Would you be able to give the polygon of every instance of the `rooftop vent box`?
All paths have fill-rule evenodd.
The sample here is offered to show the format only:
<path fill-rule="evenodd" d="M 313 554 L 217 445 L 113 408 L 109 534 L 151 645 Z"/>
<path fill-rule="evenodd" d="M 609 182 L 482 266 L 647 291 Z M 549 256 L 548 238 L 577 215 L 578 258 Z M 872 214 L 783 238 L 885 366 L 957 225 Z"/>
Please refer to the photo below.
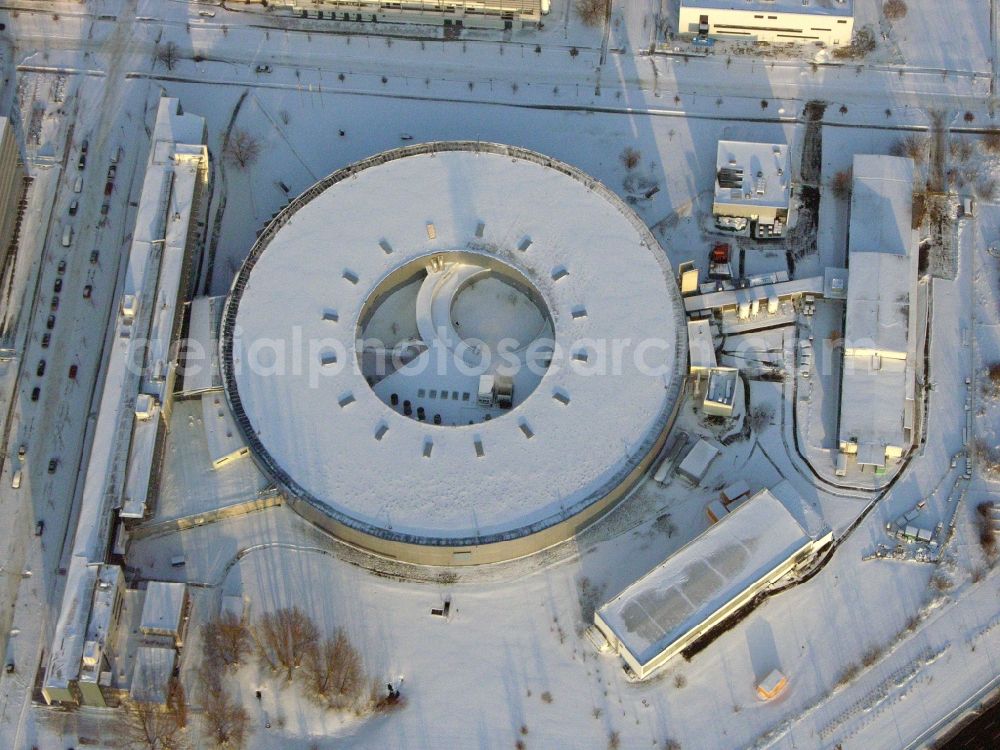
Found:
<path fill-rule="evenodd" d="M 148 394 L 139 394 L 136 400 L 135 409 L 136 418 L 140 420 L 147 420 L 152 417 L 154 406 L 154 401 L 152 396 Z"/>
<path fill-rule="evenodd" d="M 136 314 L 138 310 L 138 299 L 135 295 L 127 294 L 122 297 L 121 309 L 123 316 L 127 319 L 131 320 Z"/>
<path fill-rule="evenodd" d="M 82 661 L 83 665 L 87 667 L 96 667 L 100 659 L 100 649 L 96 641 L 91 640 L 85 643 L 83 652 Z"/>

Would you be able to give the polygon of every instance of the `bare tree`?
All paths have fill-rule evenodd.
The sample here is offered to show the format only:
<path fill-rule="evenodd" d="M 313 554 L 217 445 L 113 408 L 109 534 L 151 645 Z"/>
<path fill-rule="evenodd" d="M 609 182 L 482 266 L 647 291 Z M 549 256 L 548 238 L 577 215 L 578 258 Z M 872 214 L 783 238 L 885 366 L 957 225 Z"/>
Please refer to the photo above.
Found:
<path fill-rule="evenodd" d="M 974 188 L 975 194 L 981 202 L 987 203 L 991 203 L 996 201 L 998 193 L 998 187 L 996 178 L 987 175 L 980 178 L 976 181 Z"/>
<path fill-rule="evenodd" d="M 833 177 L 830 184 L 831 190 L 834 196 L 840 199 L 845 199 L 849 198 L 851 194 L 853 178 L 851 168 L 837 172 Z"/>
<path fill-rule="evenodd" d="M 240 169 L 245 169 L 253 165 L 259 157 L 261 150 L 261 144 L 253 135 L 242 129 L 236 129 L 231 133 L 224 146 L 224 157 Z"/>
<path fill-rule="evenodd" d="M 755 406 L 747 415 L 747 421 L 751 430 L 760 433 L 765 427 L 769 425 L 773 416 L 774 412 L 773 408 L 768 404 Z"/>
<path fill-rule="evenodd" d="M 620 160 L 627 170 L 633 170 L 639 163 L 641 159 L 641 153 L 636 149 L 630 146 L 624 149 L 620 155 Z"/>
<path fill-rule="evenodd" d="M 922 164 L 926 159 L 928 147 L 928 138 L 914 134 L 910 134 L 902 138 L 890 147 L 890 153 L 895 156 L 902 156 L 910 158 L 918 165 Z"/>
<path fill-rule="evenodd" d="M 596 26 L 602 23 L 607 16 L 609 4 L 610 0 L 577 0 L 575 7 L 576 12 L 581 21 L 588 26 Z"/>
<path fill-rule="evenodd" d="M 906 2 L 903 0 L 885 0 L 882 10 L 884 17 L 889 21 L 900 20 L 906 16 L 908 9 Z"/>
<path fill-rule="evenodd" d="M 173 70 L 178 58 L 178 48 L 175 42 L 170 41 L 164 45 L 157 45 L 155 53 L 155 61 L 161 63 L 169 70 Z"/>
<path fill-rule="evenodd" d="M 186 750 L 189 746 L 184 737 L 182 719 L 171 704 L 164 706 L 154 704 L 138 702 L 127 699 L 121 704 L 116 731 L 117 739 L 122 750 Z"/>
<path fill-rule="evenodd" d="M 239 750 L 243 747 L 250 732 L 250 717 L 245 708 L 232 698 L 222 681 L 219 671 L 207 662 L 203 662 L 199 667 L 198 676 L 202 694 L 203 722 L 205 732 L 216 747 L 231 750 Z"/>
<path fill-rule="evenodd" d="M 324 639 L 308 651 L 305 662 L 305 677 L 307 689 L 314 700 L 330 707 L 342 708 L 356 701 L 362 694 L 366 687 L 367 678 L 364 672 L 360 655 L 352 644 L 343 629 L 338 628 L 333 635 Z"/>
<path fill-rule="evenodd" d="M 203 647 L 203 655 L 208 662 L 231 667 L 239 666 L 243 657 L 251 652 L 251 636 L 249 630 L 244 623 L 231 612 L 223 612 L 218 619 L 205 623 L 202 627 Z"/>
<path fill-rule="evenodd" d="M 983 148 L 990 153 L 1000 153 L 1000 130 L 992 129 L 984 133 L 982 139 Z"/>
<path fill-rule="evenodd" d="M 291 680 L 295 670 L 302 665 L 305 658 L 316 646 L 318 631 L 311 619 L 297 607 L 290 607 L 266 613 L 259 618 L 253 633 L 262 662 L 275 672 L 283 668 L 286 672 L 286 679 Z"/>

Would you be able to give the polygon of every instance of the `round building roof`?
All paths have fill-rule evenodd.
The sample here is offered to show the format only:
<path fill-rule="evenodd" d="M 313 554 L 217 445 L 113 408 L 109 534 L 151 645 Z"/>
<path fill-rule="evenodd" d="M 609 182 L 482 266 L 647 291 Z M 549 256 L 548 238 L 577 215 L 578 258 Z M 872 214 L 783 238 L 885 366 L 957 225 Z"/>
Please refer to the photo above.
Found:
<path fill-rule="evenodd" d="M 420 544 L 457 546 L 513 539 L 564 521 L 616 489 L 653 447 L 669 423 L 682 386 L 686 355 L 683 305 L 663 251 L 635 213 L 606 188 L 574 168 L 526 150 L 493 144 L 448 142 L 415 146 L 384 153 L 331 175 L 291 203 L 262 233 L 233 285 L 223 322 L 222 359 L 228 399 L 255 458 L 283 488 L 348 526 L 382 538 Z"/>

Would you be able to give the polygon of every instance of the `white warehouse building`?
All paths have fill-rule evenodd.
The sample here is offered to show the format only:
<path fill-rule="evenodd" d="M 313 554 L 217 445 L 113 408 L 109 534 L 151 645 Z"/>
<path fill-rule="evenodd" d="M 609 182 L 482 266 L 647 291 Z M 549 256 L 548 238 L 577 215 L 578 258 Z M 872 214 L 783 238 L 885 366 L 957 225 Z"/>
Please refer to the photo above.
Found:
<path fill-rule="evenodd" d="M 849 270 L 843 362 L 839 442 L 841 452 L 854 456 L 858 465 L 883 469 L 889 460 L 900 458 L 912 443 L 916 421 L 916 370 L 918 362 L 918 267 L 917 234 L 912 228 L 913 160 L 883 155 L 855 155 L 853 163 L 853 185 L 849 231 Z"/>
<path fill-rule="evenodd" d="M 678 32 L 682 34 L 699 34 L 703 36 L 745 38 L 771 43 L 798 43 L 820 42 L 831 46 L 850 45 L 854 24 L 853 0 L 681 0 L 679 13 Z"/>
<path fill-rule="evenodd" d="M 432 24 L 459 30 L 464 27 L 514 29 L 542 26 L 542 16 L 549 14 L 551 0 L 271 0 L 270 6 L 285 7 L 301 17 L 368 23 Z M 267 0 L 246 0 L 247 4 L 258 3 L 268 6 Z"/>
<path fill-rule="evenodd" d="M 777 494 L 797 503 L 796 494 L 786 480 L 771 490 L 765 489 L 720 518 L 704 532 L 597 610 L 594 617 L 596 628 L 605 637 L 612 650 L 620 656 L 637 679 L 644 679 L 745 607 L 751 605 L 756 597 L 789 573 L 806 567 L 833 539 L 828 527 L 807 533 Z"/>

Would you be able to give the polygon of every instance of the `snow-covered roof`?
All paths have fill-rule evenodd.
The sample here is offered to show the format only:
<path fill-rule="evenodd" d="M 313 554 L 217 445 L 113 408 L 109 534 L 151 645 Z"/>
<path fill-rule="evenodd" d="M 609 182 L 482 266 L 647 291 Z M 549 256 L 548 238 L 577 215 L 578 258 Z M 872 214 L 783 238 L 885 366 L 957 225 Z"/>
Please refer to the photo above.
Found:
<path fill-rule="evenodd" d="M 845 355 L 879 353 L 882 357 L 905 358 L 907 350 L 911 297 L 915 295 L 917 278 L 916 257 L 873 252 L 851 252 L 850 257 L 845 334 Z"/>
<path fill-rule="evenodd" d="M 183 616 L 186 585 L 182 582 L 150 581 L 147 587 L 140 623 L 140 629 L 143 633 L 158 634 L 175 634 L 179 632 Z"/>
<path fill-rule="evenodd" d="M 853 17 L 853 0 L 681 0 L 680 7 L 730 10 L 760 13 L 775 12 L 846 17 Z"/>
<path fill-rule="evenodd" d="M 849 230 L 850 253 L 872 252 L 908 255 L 913 249 L 912 210 L 912 197 L 914 186 L 914 164 L 911 158 L 859 154 L 854 156 L 852 171 L 853 181 Z"/>
<path fill-rule="evenodd" d="M 210 457 L 213 466 L 218 466 L 226 461 L 246 452 L 246 446 L 229 409 L 229 404 L 221 392 L 203 393 L 201 398 L 202 408 L 202 424 L 204 428 Z"/>
<path fill-rule="evenodd" d="M 204 118 L 183 114 L 178 99 L 163 97 L 159 103 L 153 135 L 153 146 L 147 163 L 125 275 L 123 295 L 136 297 L 136 309 L 127 311 L 120 308 L 114 323 L 115 332 L 108 350 L 106 372 L 83 489 L 79 515 L 67 574 L 65 592 L 55 631 L 44 687 L 57 691 L 65 689 L 78 673 L 88 609 L 80 605 L 93 589 L 95 573 L 89 572 L 92 561 L 102 560 L 110 541 L 114 507 L 119 503 L 126 479 L 127 463 L 141 374 L 130 364 L 139 360 L 141 350 L 148 342 L 152 325 L 163 231 L 165 202 L 171 188 L 174 165 L 167 148 L 173 137 L 181 137 L 193 144 L 200 144 L 204 137 Z M 178 145 L 176 150 L 190 150 Z"/>
<path fill-rule="evenodd" d="M 704 532 L 598 610 L 598 616 L 640 664 L 645 664 L 716 612 L 811 543 L 811 539 L 780 500 L 765 489 L 721 518 Z"/>
<path fill-rule="evenodd" d="M 185 360 L 182 375 L 181 391 L 187 394 L 222 388 L 222 382 L 218 358 L 218 333 L 225 301 L 224 296 L 194 298 L 189 304 L 189 318 Z"/>
<path fill-rule="evenodd" d="M 884 465 L 886 447 L 905 448 L 909 408 L 906 401 L 913 399 L 916 339 L 918 263 L 916 234 L 911 227 L 913 176 L 913 161 L 902 157 L 855 155 L 849 243 L 849 266 L 840 416 L 840 442 L 857 442 L 860 463 Z"/>
<path fill-rule="evenodd" d="M 119 595 L 124 586 L 124 574 L 120 566 L 104 564 L 100 566 L 94 592 L 90 615 L 86 633 L 80 679 L 85 681 L 98 682 L 102 665 L 102 657 L 109 640 L 114 641 L 112 630 L 115 608 Z"/>
<path fill-rule="evenodd" d="M 687 322 L 690 360 L 690 370 L 701 369 L 707 369 L 715 367 L 717 363 L 710 320 L 706 318 Z"/>
<path fill-rule="evenodd" d="M 766 207 L 780 209 L 790 207 L 791 179 L 789 147 L 784 144 L 777 144 L 731 141 L 718 141 L 715 189 L 713 212 L 717 214 L 729 207 L 740 206 Z"/>
<path fill-rule="evenodd" d="M 160 418 L 161 410 L 159 404 L 154 401 L 151 405 L 148 418 L 141 418 L 136 414 L 132 431 L 132 437 L 126 474 L 126 480 L 121 500 L 120 515 L 125 518 L 142 518 L 146 511 L 151 474 L 155 453 L 157 435 L 160 427 Z"/>
<path fill-rule="evenodd" d="M 719 447 L 710 440 L 702 438 L 694 445 L 679 465 L 678 471 L 697 483 L 702 479 L 711 464 L 720 453 Z"/>
<path fill-rule="evenodd" d="M 130 696 L 132 700 L 140 703 L 165 704 L 169 696 L 169 687 L 176 659 L 176 651 L 171 648 L 142 646 L 136 650 L 135 662 L 130 689 Z"/>
<path fill-rule="evenodd" d="M 259 463 L 284 487 L 346 525 L 381 537 L 421 544 L 471 544 L 521 537 L 560 522 L 607 495 L 648 454 L 670 420 L 686 367 L 686 330 L 679 292 L 664 253 L 638 217 L 604 186 L 569 166 L 526 150 L 494 144 L 450 141 L 384 153 L 332 175 L 291 205 L 262 235 L 236 280 L 223 321 L 223 369 L 233 413 Z M 558 356 L 530 395 L 512 411 L 485 423 L 436 426 L 403 416 L 378 397 L 355 366 L 357 324 L 371 294 L 390 273 L 413 261 L 429 261 L 435 252 L 456 250 L 510 266 L 530 282 L 551 316 Z M 292 347 L 300 335 L 300 353 L 319 340 L 340 351 L 344 366 L 316 368 L 322 357 L 280 361 L 277 375 L 254 371 L 250 345 L 255 341 L 284 341 Z M 597 348 L 629 339 L 620 367 L 603 368 Z M 243 332 L 237 347 L 226 335 L 235 325 Z"/>
<path fill-rule="evenodd" d="M 730 406 L 734 404 L 738 379 L 738 370 L 734 368 L 723 367 L 721 368 L 713 368 L 710 373 L 707 389 L 705 396 L 705 401 Z"/>

